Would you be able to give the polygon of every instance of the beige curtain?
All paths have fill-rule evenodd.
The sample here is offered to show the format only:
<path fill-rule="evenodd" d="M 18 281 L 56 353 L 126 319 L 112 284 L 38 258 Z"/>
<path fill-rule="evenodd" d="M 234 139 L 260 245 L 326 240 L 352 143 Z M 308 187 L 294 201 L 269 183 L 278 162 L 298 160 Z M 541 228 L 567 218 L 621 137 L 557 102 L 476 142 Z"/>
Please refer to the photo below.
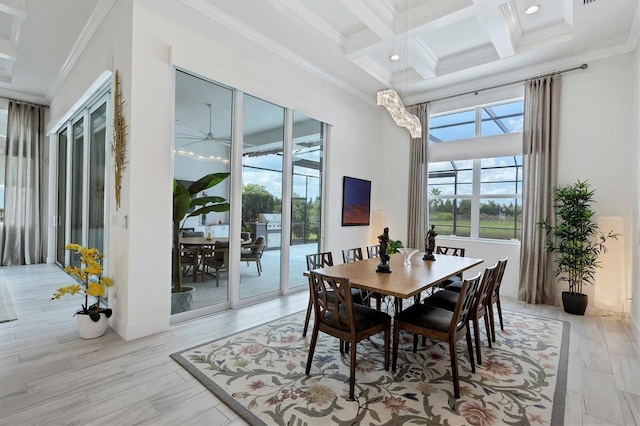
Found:
<path fill-rule="evenodd" d="M 423 249 L 426 232 L 428 217 L 428 212 L 426 198 L 428 157 L 427 156 L 428 140 L 429 118 L 429 112 L 428 103 L 416 105 L 408 107 L 409 112 L 416 115 L 419 119 L 422 127 L 422 134 L 420 138 L 410 138 L 410 166 L 409 185 L 408 192 L 409 196 L 408 205 L 408 232 L 407 247 Z"/>
<path fill-rule="evenodd" d="M 547 218 L 550 222 L 551 226 L 555 226 L 552 191 L 557 184 L 557 167 L 559 128 L 559 103 L 561 80 L 560 73 L 526 81 L 525 96 L 523 142 L 523 202 L 522 235 L 520 261 L 519 299 L 528 303 L 541 304 L 554 304 L 555 282 L 552 270 L 553 266 L 552 258 L 545 250 L 546 233 L 537 224 Z"/>
<path fill-rule="evenodd" d="M 1 265 L 17 265 L 43 263 L 45 242 L 44 233 L 46 216 L 42 213 L 46 207 L 44 184 L 45 175 L 41 159 L 44 137 L 44 108 L 12 100 L 9 102 L 5 154 L 4 224 L 0 249 Z"/>

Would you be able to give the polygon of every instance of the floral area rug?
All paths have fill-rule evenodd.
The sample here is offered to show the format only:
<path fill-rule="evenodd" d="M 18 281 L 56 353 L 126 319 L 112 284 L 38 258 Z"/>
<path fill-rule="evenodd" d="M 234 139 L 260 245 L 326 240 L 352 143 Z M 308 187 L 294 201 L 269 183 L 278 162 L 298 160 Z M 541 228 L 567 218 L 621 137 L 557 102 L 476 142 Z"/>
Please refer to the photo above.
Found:
<path fill-rule="evenodd" d="M 382 334 L 357 344 L 357 359 L 355 401 L 348 401 L 349 355 L 340 354 L 338 340 L 320 332 L 310 375 L 305 374 L 311 331 L 306 338 L 302 337 L 304 312 L 283 318 L 270 323 L 171 355 L 181 365 L 250 424 L 287 425 L 494 425 L 563 424 L 566 383 L 569 324 L 562 321 L 504 311 L 505 330 L 496 329 L 496 342 L 488 349 L 486 337 L 482 335 L 483 362 L 472 374 L 464 339 L 458 342 L 461 399 L 454 399 L 448 345 L 428 340 L 425 347 L 419 343 L 417 353 L 412 352 L 412 335 L 402 333 L 396 373 L 383 371 Z"/>

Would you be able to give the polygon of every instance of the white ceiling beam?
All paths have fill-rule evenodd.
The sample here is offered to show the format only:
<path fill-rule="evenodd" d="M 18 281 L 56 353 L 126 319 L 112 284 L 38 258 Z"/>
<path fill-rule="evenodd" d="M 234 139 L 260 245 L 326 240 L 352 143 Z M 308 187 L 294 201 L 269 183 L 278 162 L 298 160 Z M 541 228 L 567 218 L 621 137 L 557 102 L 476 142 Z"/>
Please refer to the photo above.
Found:
<path fill-rule="evenodd" d="M 0 39 L 0 58 L 7 60 L 15 61 L 17 58 L 17 49 L 14 43 L 13 43 L 8 40 L 4 39 Z"/>
<path fill-rule="evenodd" d="M 305 22 L 341 48 L 344 48 L 345 42 L 344 38 L 341 33 L 325 21 L 319 16 L 305 5 L 304 1 L 298 0 L 292 0 L 284 1 L 278 0 L 266 0 L 269 5 L 280 11 L 284 14 L 297 21 L 301 20 Z"/>
<path fill-rule="evenodd" d="M 4 13 L 12 16 L 17 18 L 24 19 L 26 16 L 26 0 L 2 0 L 0 3 L 0 13 Z"/>
<path fill-rule="evenodd" d="M 515 14 L 514 8 L 502 7 L 506 2 L 490 2 L 474 0 L 477 8 L 477 15 L 497 53 L 500 58 L 505 58 L 515 55 L 515 49 L 510 31 L 510 26 L 507 22 L 507 18 L 505 17 L 505 13 Z"/>
<path fill-rule="evenodd" d="M 347 38 L 344 44 L 344 52 L 347 58 L 353 60 L 370 54 L 384 48 L 392 42 L 394 36 L 393 29 L 394 14 L 390 9 L 384 7 L 384 5 L 363 0 L 339 0 L 341 4 L 356 16 L 366 27 L 366 29 Z"/>
<path fill-rule="evenodd" d="M 409 59 L 413 59 L 412 67 L 416 73 L 426 80 L 436 76 L 436 67 L 439 59 L 436 56 L 424 43 L 417 39 L 414 39 L 409 42 L 409 51 L 414 51 L 413 58 L 406 58 Z"/>
<path fill-rule="evenodd" d="M 387 39 L 393 36 L 393 15 L 385 13 L 383 9 L 375 6 L 375 4 L 369 1 L 363 0 L 340 0 L 341 4 L 359 18 L 370 31 L 378 37 L 382 39 Z"/>
<path fill-rule="evenodd" d="M 499 59 L 493 45 L 487 43 L 486 45 L 474 48 L 439 60 L 437 68 L 437 73 L 439 76 L 485 64 Z"/>
<path fill-rule="evenodd" d="M 426 0 L 428 1 L 422 1 L 413 9 L 402 12 L 400 17 L 396 20 L 397 24 L 401 26 L 403 22 L 407 23 L 406 28 L 397 28 L 396 33 L 400 35 L 420 35 L 441 28 L 472 16 L 476 14 L 476 9 L 472 0 L 456 1 Z"/>

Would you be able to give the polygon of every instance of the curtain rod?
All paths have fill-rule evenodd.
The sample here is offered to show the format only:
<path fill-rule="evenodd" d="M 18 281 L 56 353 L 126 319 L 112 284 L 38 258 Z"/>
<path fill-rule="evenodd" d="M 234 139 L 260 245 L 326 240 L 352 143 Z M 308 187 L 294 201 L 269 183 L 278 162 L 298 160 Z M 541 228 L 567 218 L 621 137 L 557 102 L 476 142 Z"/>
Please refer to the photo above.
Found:
<path fill-rule="evenodd" d="M 25 104 L 32 106 L 40 107 L 45 108 L 49 108 L 49 105 L 45 105 L 31 102 L 20 100 L 13 98 L 8 97 L 0 95 L 0 98 Z"/>
<path fill-rule="evenodd" d="M 580 69 L 584 70 L 589 66 L 584 62 L 582 65 L 566 69 L 545 74 L 537 76 L 510 82 L 479 89 L 457 94 L 447 96 L 430 100 L 422 103 L 427 103 L 439 101 L 470 94 L 478 94 L 478 92 L 499 88 L 511 85 L 525 82 L 528 80 L 556 74 L 559 74 Z"/>

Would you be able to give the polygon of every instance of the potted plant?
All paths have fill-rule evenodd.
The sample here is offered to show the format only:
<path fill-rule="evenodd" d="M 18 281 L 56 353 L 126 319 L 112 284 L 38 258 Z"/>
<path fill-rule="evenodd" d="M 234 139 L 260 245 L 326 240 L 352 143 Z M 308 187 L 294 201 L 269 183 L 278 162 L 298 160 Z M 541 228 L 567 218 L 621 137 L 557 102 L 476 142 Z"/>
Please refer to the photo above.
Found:
<path fill-rule="evenodd" d="M 113 281 L 107 277 L 103 276 L 102 261 L 104 257 L 97 248 L 88 248 L 72 243 L 66 245 L 65 249 L 72 250 L 80 256 L 80 266 L 68 266 L 63 269 L 76 280 L 75 284 L 61 287 L 57 290 L 52 299 L 58 299 L 67 294 L 74 295 L 79 294 L 84 295 L 85 300 L 81 309 L 76 312 L 79 333 L 81 337 L 86 339 L 98 337 L 104 334 L 108 325 L 108 319 L 112 314 L 112 310 L 108 308 L 102 308 L 101 303 L 108 287 L 113 286 Z M 89 305 L 89 296 L 97 298 L 95 304 Z"/>
<path fill-rule="evenodd" d="M 561 282 L 566 281 L 569 285 L 569 291 L 561 293 L 565 312 L 580 315 L 584 315 L 588 302 L 588 296 L 582 293 L 582 284 L 593 284 L 595 276 L 596 269 L 601 267 L 598 257 L 602 253 L 606 253 L 605 242 L 610 239 L 618 239 L 618 235 L 612 230 L 605 234 L 593 220 L 595 212 L 591 208 L 594 198 L 595 191 L 591 189 L 588 181 L 578 181 L 574 184 L 554 188 L 553 193 L 557 224 L 553 225 L 547 220 L 538 223 L 547 232 L 546 252 L 555 254 L 555 265 L 554 274 Z"/>
<path fill-rule="evenodd" d="M 196 197 L 199 193 L 215 186 L 227 178 L 231 173 L 224 172 L 206 175 L 197 181 L 186 187 L 174 179 L 173 184 L 173 238 L 172 261 L 172 314 L 189 309 L 189 300 L 178 300 L 192 295 L 184 295 L 186 288 L 182 288 L 182 273 L 180 261 L 180 231 L 185 220 L 189 217 L 193 217 L 212 212 L 229 212 L 230 206 L 223 197 L 215 196 L 206 196 Z M 185 306 L 179 310 L 177 306 Z M 190 208 L 194 209 L 187 215 Z"/>

